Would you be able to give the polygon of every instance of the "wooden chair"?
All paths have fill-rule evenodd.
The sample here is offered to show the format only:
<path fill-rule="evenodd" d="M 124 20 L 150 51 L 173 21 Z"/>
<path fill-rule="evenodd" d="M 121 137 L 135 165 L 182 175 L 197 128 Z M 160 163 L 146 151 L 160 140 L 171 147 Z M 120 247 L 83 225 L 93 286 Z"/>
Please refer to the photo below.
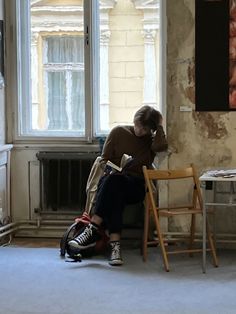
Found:
<path fill-rule="evenodd" d="M 159 244 L 161 249 L 165 270 L 169 272 L 168 254 L 187 253 L 191 255 L 195 252 L 202 252 L 202 249 L 193 249 L 194 239 L 195 241 L 195 225 L 196 215 L 198 214 L 202 215 L 203 202 L 202 199 L 199 181 L 193 165 L 190 166 L 184 169 L 176 170 L 158 170 L 149 169 L 145 166 L 143 166 L 143 170 L 146 187 L 145 210 L 144 223 L 143 246 L 143 260 L 146 261 L 147 257 L 147 246 L 155 244 Z M 192 200 L 190 204 L 170 207 L 162 208 L 157 205 L 156 188 L 155 190 L 156 182 L 163 180 L 180 180 L 185 179 L 191 180 L 192 186 L 193 187 Z M 191 223 L 188 248 L 170 251 L 167 248 L 163 234 L 160 225 L 160 216 L 169 217 L 177 216 L 178 215 L 191 215 Z M 214 265 L 218 267 L 218 262 L 215 249 L 214 244 L 208 223 L 207 224 L 207 230 L 209 247 L 208 251 L 211 251 L 213 258 Z M 150 219 L 150 214 L 153 214 L 158 241 L 148 241 Z"/>

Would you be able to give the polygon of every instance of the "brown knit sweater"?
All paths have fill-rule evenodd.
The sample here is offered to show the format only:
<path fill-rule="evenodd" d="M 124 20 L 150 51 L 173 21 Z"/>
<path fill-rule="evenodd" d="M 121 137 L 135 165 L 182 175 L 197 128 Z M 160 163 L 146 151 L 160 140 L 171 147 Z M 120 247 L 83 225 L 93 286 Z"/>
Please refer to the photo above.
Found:
<path fill-rule="evenodd" d="M 126 173 L 128 173 L 137 176 L 143 176 L 142 169 L 143 164 L 150 167 L 154 159 L 156 152 L 165 151 L 168 146 L 163 128 L 162 126 L 158 126 L 155 136 L 147 135 L 141 137 L 137 137 L 134 132 L 134 126 L 118 126 L 113 128 L 107 138 L 103 148 L 102 157 L 104 161 L 110 160 L 114 163 L 119 166 L 123 154 L 131 155 L 134 159 L 133 163 L 127 168 Z"/>

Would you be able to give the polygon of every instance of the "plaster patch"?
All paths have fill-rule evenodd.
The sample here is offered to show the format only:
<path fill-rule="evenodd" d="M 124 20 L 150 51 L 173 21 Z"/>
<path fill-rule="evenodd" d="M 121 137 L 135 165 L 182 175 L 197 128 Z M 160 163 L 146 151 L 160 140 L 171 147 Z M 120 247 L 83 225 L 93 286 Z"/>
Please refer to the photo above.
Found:
<path fill-rule="evenodd" d="M 185 3 L 182 1 L 175 1 L 175 3 L 173 6 L 173 0 L 167 2 L 167 7 L 168 29 L 168 55 L 175 59 L 179 56 L 179 52 L 186 42 L 192 31 L 194 27 L 194 18 L 189 6 L 189 3 Z"/>
<path fill-rule="evenodd" d="M 195 88 L 194 86 L 190 86 L 185 89 L 185 94 L 186 98 L 190 100 L 191 103 L 195 104 Z"/>
<path fill-rule="evenodd" d="M 193 112 L 193 119 L 198 122 L 197 124 L 199 127 L 200 132 L 203 133 L 203 131 L 205 131 L 209 139 L 219 139 L 224 138 L 228 136 L 228 131 L 226 126 L 224 122 L 220 119 L 222 115 L 224 115 L 227 113 L 221 113 L 215 112 L 217 113 L 201 112 Z"/>
<path fill-rule="evenodd" d="M 195 82 L 195 65 L 189 64 L 188 65 L 187 71 L 188 77 L 188 83 L 189 85 Z"/>
<path fill-rule="evenodd" d="M 201 148 L 203 149 L 199 151 L 198 160 L 202 165 L 206 165 L 211 168 L 226 167 L 227 167 L 231 164 L 232 160 L 232 151 L 229 149 L 225 147 L 224 148 L 221 152 L 221 150 L 216 150 L 212 148 L 207 149 L 204 147 Z M 215 143 L 214 146 L 216 145 Z"/>

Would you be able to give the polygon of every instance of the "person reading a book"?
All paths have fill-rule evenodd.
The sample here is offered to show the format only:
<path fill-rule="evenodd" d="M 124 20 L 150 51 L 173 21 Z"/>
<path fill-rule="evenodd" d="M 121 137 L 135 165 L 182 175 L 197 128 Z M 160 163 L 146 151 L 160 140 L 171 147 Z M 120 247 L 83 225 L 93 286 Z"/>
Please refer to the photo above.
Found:
<path fill-rule="evenodd" d="M 126 164 L 121 171 L 113 172 L 102 177 L 99 183 L 94 209 L 90 224 L 85 228 L 83 232 L 69 242 L 69 245 L 80 250 L 95 246 L 98 236 L 98 227 L 103 223 L 109 232 L 111 253 L 109 260 L 109 265 L 122 265 L 123 261 L 121 255 L 120 242 L 122 227 L 122 219 L 124 207 L 128 204 L 134 204 L 143 201 L 145 196 L 145 186 L 142 168 L 143 164 L 151 168 L 156 153 L 167 150 L 168 145 L 162 125 L 162 114 L 151 106 L 142 106 L 134 115 L 134 126 L 128 125 L 116 126 L 111 131 L 105 142 L 102 153 L 102 161 L 104 164 L 104 169 L 108 160 L 118 166 L 119 166 L 123 155 L 126 154 L 133 157 Z"/>

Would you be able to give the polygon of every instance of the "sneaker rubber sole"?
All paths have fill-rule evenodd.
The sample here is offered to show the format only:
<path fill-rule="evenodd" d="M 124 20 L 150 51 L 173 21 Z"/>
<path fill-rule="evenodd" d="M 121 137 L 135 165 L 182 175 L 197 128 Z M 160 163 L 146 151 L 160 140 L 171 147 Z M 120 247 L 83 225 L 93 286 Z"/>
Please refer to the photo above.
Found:
<path fill-rule="evenodd" d="M 108 264 L 109 262 L 109 265 L 114 266 L 119 266 L 123 265 L 123 260 L 109 260 Z"/>
<path fill-rule="evenodd" d="M 85 246 L 80 245 L 76 240 L 71 240 L 70 242 L 69 240 L 69 244 L 68 242 L 69 246 L 70 246 L 81 250 L 86 249 L 93 247 L 95 247 L 96 243 L 96 242 L 91 243 Z"/>

